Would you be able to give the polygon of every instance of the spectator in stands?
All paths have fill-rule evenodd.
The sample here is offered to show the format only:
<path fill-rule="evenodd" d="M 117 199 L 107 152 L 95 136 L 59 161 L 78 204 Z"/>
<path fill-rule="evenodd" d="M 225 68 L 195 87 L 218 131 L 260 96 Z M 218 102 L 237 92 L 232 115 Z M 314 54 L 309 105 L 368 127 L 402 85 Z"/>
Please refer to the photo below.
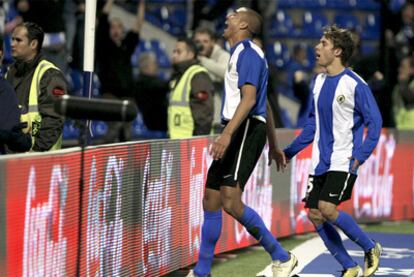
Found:
<path fill-rule="evenodd" d="M 139 41 L 139 34 L 144 20 L 145 6 L 145 1 L 141 0 L 138 5 L 135 22 L 130 31 L 126 32 L 121 19 L 117 18 L 108 19 L 112 8 L 114 0 L 108 0 L 103 8 L 102 14 L 99 18 L 98 28 L 97 26 L 96 53 L 97 73 L 101 83 L 101 91 L 104 98 L 113 99 L 119 99 L 132 98 L 134 85 L 132 72 L 131 57 Z M 110 122 L 108 126 L 108 134 L 102 139 L 107 143 L 129 140 L 131 135 L 131 123 Z"/>
<path fill-rule="evenodd" d="M 139 64 L 139 73 L 136 84 L 135 99 L 140 112 L 142 113 L 144 124 L 151 131 L 160 131 L 167 132 L 167 120 L 168 100 L 167 96 L 169 91 L 169 83 L 158 76 L 158 67 L 156 55 L 152 52 L 144 52 L 139 57 L 138 66 Z"/>
<path fill-rule="evenodd" d="M 63 124 L 63 117 L 54 111 L 54 103 L 57 98 L 67 93 L 67 84 L 63 74 L 54 64 L 45 59 L 41 52 L 41 46 L 43 42 L 44 34 L 42 28 L 35 23 L 29 22 L 25 22 L 16 26 L 12 34 L 12 55 L 16 62 L 10 66 L 6 79 L 8 80 L 16 92 L 19 104 L 26 111 L 28 111 L 28 124 L 33 141 L 32 151 L 44 151 L 61 149 Z"/>
<path fill-rule="evenodd" d="M 64 4 L 65 0 L 44 0 L 40 1 L 36 0 L 16 0 L 15 3 L 18 11 L 23 18 L 24 21 L 28 21 L 36 23 L 43 29 L 45 33 L 42 48 L 45 58 L 54 64 L 61 70 L 66 73 L 68 66 L 66 51 L 66 39 L 64 15 Z"/>
<path fill-rule="evenodd" d="M 402 59 L 399 69 L 398 82 L 394 89 L 393 94 L 393 103 L 394 107 L 393 111 L 395 116 L 396 128 L 402 130 L 414 130 L 414 55 L 408 56 Z"/>
<path fill-rule="evenodd" d="M 211 131 L 214 110 L 213 101 L 213 84 L 209 76 L 206 68 L 200 65 L 197 59 L 197 47 L 191 39 L 181 38 L 176 43 L 175 48 L 172 55 L 173 71 L 171 83 L 171 91 L 168 112 L 168 126 L 170 138 L 187 138 L 198 135 L 208 135 Z"/>
<path fill-rule="evenodd" d="M 299 102 L 299 110 L 296 123 L 296 128 L 303 128 L 304 125 L 311 109 L 312 95 L 310 91 L 310 75 L 308 71 L 309 63 L 306 50 L 306 46 L 302 44 L 296 44 L 293 49 L 292 59 L 288 65 L 288 81 L 291 88 L 294 96 Z"/>
<path fill-rule="evenodd" d="M 214 84 L 214 106 L 215 112 L 214 119 L 214 123 L 220 124 L 221 120 L 220 115 L 221 100 L 224 81 L 224 77 L 227 67 L 228 62 L 230 57 L 230 54 L 217 44 L 216 41 L 214 32 L 210 29 L 206 27 L 200 27 L 195 30 L 194 36 L 194 40 L 198 48 L 199 52 L 198 58 L 201 65 L 205 67 L 208 71 L 211 78 Z"/>
<path fill-rule="evenodd" d="M 350 215 L 336 209 L 339 204 L 351 198 L 353 185 L 357 177 L 357 171 L 360 165 L 368 158 L 375 148 L 380 137 L 382 122 L 380 113 L 371 91 L 367 84 L 357 75 L 353 71 L 346 67 L 354 49 L 351 33 L 347 30 L 332 26 L 328 26 L 319 42 L 315 47 L 317 63 L 326 69 L 326 73 L 319 74 L 316 79 L 313 91 L 314 98 L 312 110 L 302 132 L 284 151 L 287 158 L 291 159 L 308 145 L 313 142 L 313 162 L 312 172 L 309 178 L 309 185 L 305 201 L 305 207 L 309 208 L 309 217 L 329 251 L 344 268 L 342 276 L 349 277 L 361 276 L 362 270 L 347 252 L 337 231 L 334 226 L 342 230 L 349 238 L 360 246 L 365 251 L 365 265 L 364 276 L 372 276 L 377 271 L 381 252 L 381 245 L 373 241 L 362 230 Z M 363 140 L 364 126 L 368 128 L 367 137 Z"/>
<path fill-rule="evenodd" d="M 19 107 L 17 98 L 15 92 L 9 83 L 4 79 L 1 73 L 0 80 L 0 155 L 5 154 L 8 149 L 14 152 L 24 152 L 29 151 L 32 145 L 32 140 L 27 128 L 23 131 L 23 124 L 27 125 L 27 123 L 20 123 L 21 110 Z M 0 35 L 0 65 L 2 64 L 3 56 L 3 37 Z"/>
<path fill-rule="evenodd" d="M 292 87 L 294 95 L 299 101 L 300 105 L 299 110 L 297 117 L 296 128 L 302 128 L 304 127 L 308 117 L 311 109 L 312 97 L 309 76 L 303 71 L 299 70 L 294 73 L 293 80 L 293 87 Z"/>
<path fill-rule="evenodd" d="M 287 67 L 288 73 L 288 81 L 290 86 L 293 86 L 294 80 L 294 76 L 296 72 L 301 71 L 304 76 L 305 77 L 309 78 L 309 61 L 307 56 L 306 47 L 304 44 L 297 44 L 293 47 L 292 58 Z"/>
<path fill-rule="evenodd" d="M 245 227 L 248 232 L 261 244 L 270 255 L 272 259 L 273 277 L 287 277 L 298 263 L 295 256 L 287 252 L 272 235 L 265 225 L 261 217 L 252 209 L 242 202 L 242 195 L 244 187 L 262 152 L 266 142 L 266 134 L 269 140 L 269 158 L 276 160 L 278 169 L 287 165 L 283 152 L 277 148 L 271 113 L 267 107 L 266 95 L 268 71 L 267 63 L 262 50 L 251 41 L 252 37 L 261 34 L 262 17 L 251 9 L 242 7 L 227 16 L 226 25 L 223 36 L 228 40 L 232 48 L 228 69 L 225 78 L 225 90 L 222 117 L 225 124 L 224 130 L 212 145 L 210 152 L 214 160 L 208 171 L 205 194 L 203 199 L 204 219 L 202 230 L 200 252 L 197 265 L 186 277 L 203 276 L 208 276 L 210 272 L 216 243 L 221 233 L 222 215 L 222 208 L 230 215 Z"/>

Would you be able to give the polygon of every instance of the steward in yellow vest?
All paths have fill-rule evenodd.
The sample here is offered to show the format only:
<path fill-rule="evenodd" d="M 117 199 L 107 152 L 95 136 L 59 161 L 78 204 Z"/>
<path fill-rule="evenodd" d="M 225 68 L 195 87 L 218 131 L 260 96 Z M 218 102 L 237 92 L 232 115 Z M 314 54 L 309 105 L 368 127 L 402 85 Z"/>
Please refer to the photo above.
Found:
<path fill-rule="evenodd" d="M 32 151 L 43 151 L 56 150 L 61 148 L 64 118 L 54 111 L 54 103 L 57 98 L 67 93 L 67 84 L 63 74 L 58 68 L 44 58 L 40 53 L 40 47 L 43 41 L 43 30 L 37 24 L 29 22 L 25 22 L 17 25 L 12 34 L 12 55 L 16 62 L 10 67 L 6 78 L 11 84 L 16 92 L 19 104 L 23 111 L 22 121 L 28 122 L 28 127 L 33 139 Z"/>
<path fill-rule="evenodd" d="M 396 128 L 399 130 L 414 130 L 414 73 L 410 82 L 406 81 L 400 81 L 395 87 L 393 92 L 394 118 L 395 116 Z M 414 64 L 413 66 L 413 72 L 414 70 Z"/>
<path fill-rule="evenodd" d="M 179 39 L 176 44 L 173 54 L 172 59 L 174 70 L 170 84 L 171 88 L 170 99 L 168 111 L 168 127 L 170 138 L 174 139 L 179 138 L 188 138 L 198 135 L 206 135 L 210 134 L 214 112 L 213 96 L 214 87 L 206 68 L 202 67 L 196 59 L 196 47 L 190 39 Z"/>

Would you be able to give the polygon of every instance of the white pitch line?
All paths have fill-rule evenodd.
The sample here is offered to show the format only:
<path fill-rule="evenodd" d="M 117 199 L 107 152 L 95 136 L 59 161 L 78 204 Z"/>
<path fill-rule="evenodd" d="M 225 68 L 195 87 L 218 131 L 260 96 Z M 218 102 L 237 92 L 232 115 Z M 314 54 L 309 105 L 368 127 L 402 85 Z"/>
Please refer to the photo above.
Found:
<path fill-rule="evenodd" d="M 319 237 L 315 237 L 303 243 L 296 247 L 291 251 L 298 259 L 298 265 L 295 269 L 292 274 L 300 274 L 300 277 L 334 277 L 334 275 L 328 274 L 304 274 L 300 273 L 303 269 L 317 257 L 323 253 L 326 249 L 322 241 Z M 266 266 L 268 267 L 256 275 L 259 276 L 272 277 L 271 266 Z"/>
<path fill-rule="evenodd" d="M 335 277 L 335 275 L 329 274 L 308 274 L 300 273 L 304 268 L 320 255 L 326 251 L 326 248 L 319 236 L 317 236 L 304 242 L 290 251 L 298 258 L 298 265 L 292 273 L 292 275 L 297 274 L 301 277 Z M 263 271 L 259 272 L 256 276 L 272 277 L 271 265 L 268 265 Z M 349 239 L 341 232 L 343 231 L 338 230 L 341 237 L 344 240 Z"/>
<path fill-rule="evenodd" d="M 302 273 L 298 276 L 303 277 L 335 277 L 335 275 L 329 274 L 304 274 Z"/>
<path fill-rule="evenodd" d="M 300 273 L 301 271 L 316 258 L 323 253 L 326 249 L 322 241 L 319 237 L 315 237 L 303 243 L 296 247 L 291 251 L 298 259 L 298 265 L 295 269 L 293 273 L 300 274 L 300 277 L 319 277 L 317 276 L 324 277 L 334 277 L 334 275 L 328 274 L 306 274 Z"/>

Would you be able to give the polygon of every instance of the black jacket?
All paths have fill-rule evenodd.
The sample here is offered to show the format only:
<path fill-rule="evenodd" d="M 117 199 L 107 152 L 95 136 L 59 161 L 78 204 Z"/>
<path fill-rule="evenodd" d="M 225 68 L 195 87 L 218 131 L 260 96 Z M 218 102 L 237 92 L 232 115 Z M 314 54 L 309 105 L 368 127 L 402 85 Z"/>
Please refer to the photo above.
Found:
<path fill-rule="evenodd" d="M 139 109 L 142 114 L 144 123 L 149 130 L 158 131 L 167 131 L 167 120 L 168 100 L 167 96 L 169 91 L 169 83 L 156 76 L 152 76 L 141 74 L 138 77 L 136 84 L 135 100 Z"/>
<path fill-rule="evenodd" d="M 110 39 L 109 32 L 110 27 L 107 14 L 102 14 L 99 19 L 99 22 L 97 30 L 96 49 L 97 74 L 101 83 L 101 89 L 102 93 L 109 93 L 119 98 L 130 97 L 133 95 L 133 85 L 134 87 L 132 72 L 131 57 L 139 40 L 139 35 L 131 31 L 128 32 L 120 45 L 117 45 Z"/>
<path fill-rule="evenodd" d="M 32 150 L 37 151 L 48 151 L 56 142 L 62 133 L 64 120 L 62 116 L 58 114 L 54 111 L 54 104 L 56 99 L 62 95 L 67 93 L 67 84 L 63 74 L 62 74 L 60 70 L 52 69 L 48 69 L 44 74 L 40 82 L 40 94 L 38 97 L 39 112 L 42 118 L 41 126 L 35 137 L 35 143 Z M 25 111 L 28 111 L 29 96 L 32 79 L 36 68 L 40 61 L 44 59 L 42 55 L 38 55 L 35 59 L 29 62 L 16 62 L 10 67 L 6 78 L 12 85 L 16 93 L 19 105 L 21 105 Z"/>
<path fill-rule="evenodd" d="M 20 127 L 20 115 L 21 111 L 18 107 L 18 102 L 14 91 L 8 82 L 1 78 L 0 79 L 0 154 L 6 154 L 6 147 L 10 150 L 16 152 L 22 152 L 29 151 L 31 147 L 31 136 L 23 133 Z"/>

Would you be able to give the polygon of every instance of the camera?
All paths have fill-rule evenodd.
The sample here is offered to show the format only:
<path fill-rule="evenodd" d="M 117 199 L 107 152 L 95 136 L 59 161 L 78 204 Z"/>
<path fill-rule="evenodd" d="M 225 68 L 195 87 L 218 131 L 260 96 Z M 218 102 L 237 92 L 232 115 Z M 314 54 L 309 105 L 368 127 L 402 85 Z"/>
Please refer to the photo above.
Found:
<path fill-rule="evenodd" d="M 198 52 L 202 52 L 204 48 L 203 44 L 199 42 L 196 42 L 196 47 Z"/>

